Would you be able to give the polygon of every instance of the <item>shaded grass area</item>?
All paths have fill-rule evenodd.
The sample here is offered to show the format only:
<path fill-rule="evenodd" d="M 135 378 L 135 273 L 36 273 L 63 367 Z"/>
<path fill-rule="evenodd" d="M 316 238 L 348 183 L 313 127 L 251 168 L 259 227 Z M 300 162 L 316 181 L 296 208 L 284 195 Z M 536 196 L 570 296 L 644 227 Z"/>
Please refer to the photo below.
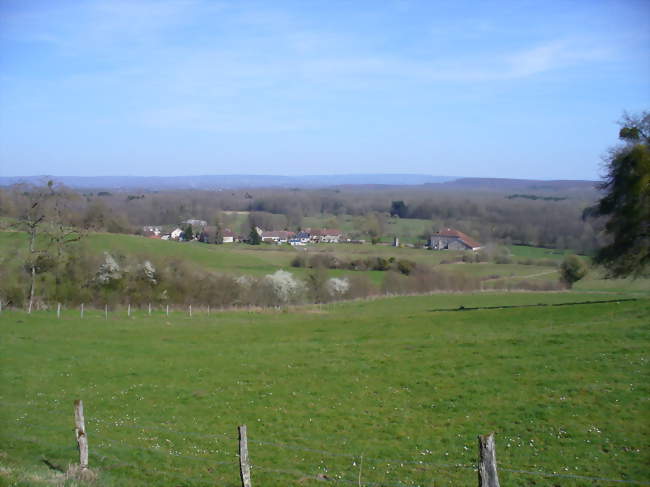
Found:
<path fill-rule="evenodd" d="M 248 424 L 254 483 L 263 486 L 322 485 L 316 475 L 356 482 L 363 454 L 362 481 L 379 485 L 475 485 L 476 434 L 496 431 L 502 485 L 610 485 L 577 478 L 551 478 L 511 472 L 515 470 L 638 480 L 650 479 L 649 378 L 648 359 L 650 300 L 573 306 L 432 313 L 436 308 L 548 303 L 616 298 L 612 295 L 571 293 L 475 293 L 391 298 L 298 309 L 290 312 L 231 312 L 162 316 L 113 314 L 107 322 L 99 311 L 88 312 L 83 322 L 70 310 L 58 322 L 50 312 L 0 314 L 1 346 L 0 479 L 20 485 L 49 485 L 36 477 L 51 475 L 41 457 L 61 466 L 76 461 L 72 425 L 72 402 L 77 396 L 85 400 L 92 466 L 99 470 L 99 485 L 238 486 L 236 425 Z"/>

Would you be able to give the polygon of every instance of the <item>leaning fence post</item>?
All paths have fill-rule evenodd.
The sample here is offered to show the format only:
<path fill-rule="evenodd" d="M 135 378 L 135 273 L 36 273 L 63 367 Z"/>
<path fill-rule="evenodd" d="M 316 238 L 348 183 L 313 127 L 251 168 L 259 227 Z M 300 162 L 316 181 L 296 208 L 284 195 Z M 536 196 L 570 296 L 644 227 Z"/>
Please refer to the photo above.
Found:
<path fill-rule="evenodd" d="M 61 315 L 61 303 L 58 303 L 57 306 L 57 319 L 60 319 Z"/>
<path fill-rule="evenodd" d="M 75 434 L 78 445 L 80 458 L 80 467 L 82 471 L 88 469 L 88 443 L 86 434 L 82 400 L 78 399 L 74 401 L 75 430 Z"/>
<path fill-rule="evenodd" d="M 497 471 L 497 467 L 495 449 L 494 433 L 487 435 L 478 435 L 479 452 L 478 475 L 478 487 L 500 487 Z"/>
<path fill-rule="evenodd" d="M 80 312 L 80 316 L 83 320 L 84 312 L 84 303 L 81 304 Z"/>
<path fill-rule="evenodd" d="M 246 425 L 241 425 L 238 427 L 239 437 L 239 448 L 240 470 L 240 474 L 242 483 L 242 487 L 251 487 L 251 479 L 250 466 L 248 454 L 247 437 L 247 430 Z"/>

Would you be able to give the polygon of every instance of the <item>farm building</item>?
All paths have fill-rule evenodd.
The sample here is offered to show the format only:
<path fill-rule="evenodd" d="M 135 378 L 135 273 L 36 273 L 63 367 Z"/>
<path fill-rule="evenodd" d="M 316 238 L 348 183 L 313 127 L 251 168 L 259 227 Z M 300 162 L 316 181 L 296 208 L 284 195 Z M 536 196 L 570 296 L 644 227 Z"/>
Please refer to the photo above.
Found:
<path fill-rule="evenodd" d="M 481 249 L 481 244 L 464 233 L 450 228 L 446 228 L 432 235 L 429 240 L 429 248 L 433 250 L 470 250 L 475 251 Z"/>
<path fill-rule="evenodd" d="M 288 243 L 289 238 L 293 237 L 294 233 L 287 231 L 263 231 L 261 236 L 262 242 Z"/>
<path fill-rule="evenodd" d="M 324 229 L 320 230 L 314 230 L 310 232 L 310 237 L 312 242 L 329 243 L 339 243 L 342 233 L 340 230 L 334 229 Z"/>

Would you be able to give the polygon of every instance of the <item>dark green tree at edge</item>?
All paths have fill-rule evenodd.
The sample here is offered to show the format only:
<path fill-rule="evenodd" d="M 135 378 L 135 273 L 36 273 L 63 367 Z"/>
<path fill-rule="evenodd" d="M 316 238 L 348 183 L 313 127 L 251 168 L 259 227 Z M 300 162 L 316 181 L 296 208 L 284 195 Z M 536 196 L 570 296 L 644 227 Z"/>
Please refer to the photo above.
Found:
<path fill-rule="evenodd" d="M 605 194 L 596 205 L 585 210 L 584 217 L 606 217 L 605 232 L 610 238 L 610 243 L 599 249 L 594 259 L 595 263 L 604 266 L 609 277 L 641 276 L 647 272 L 650 262 L 650 113 L 644 112 L 638 116 L 624 115 L 619 135 L 624 144 L 611 150 L 606 162 L 607 175 L 600 188 Z"/>

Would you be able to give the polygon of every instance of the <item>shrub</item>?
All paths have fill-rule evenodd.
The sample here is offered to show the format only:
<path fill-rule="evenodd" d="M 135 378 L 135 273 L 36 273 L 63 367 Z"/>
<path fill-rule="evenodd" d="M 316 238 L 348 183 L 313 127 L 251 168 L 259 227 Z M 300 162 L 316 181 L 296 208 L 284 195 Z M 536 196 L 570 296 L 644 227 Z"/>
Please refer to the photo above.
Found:
<path fill-rule="evenodd" d="M 307 266 L 307 258 L 306 256 L 302 254 L 297 254 L 292 260 L 290 266 L 298 268 L 302 268 Z"/>
<path fill-rule="evenodd" d="M 405 275 L 409 275 L 413 272 L 416 267 L 416 263 L 412 261 L 404 259 L 400 259 L 397 263 L 397 270 L 401 273 Z"/>
<path fill-rule="evenodd" d="M 570 254 L 565 257 L 560 267 L 560 279 L 568 288 L 572 288 L 573 284 L 583 278 L 588 273 L 588 267 L 584 260 L 574 254 Z"/>

